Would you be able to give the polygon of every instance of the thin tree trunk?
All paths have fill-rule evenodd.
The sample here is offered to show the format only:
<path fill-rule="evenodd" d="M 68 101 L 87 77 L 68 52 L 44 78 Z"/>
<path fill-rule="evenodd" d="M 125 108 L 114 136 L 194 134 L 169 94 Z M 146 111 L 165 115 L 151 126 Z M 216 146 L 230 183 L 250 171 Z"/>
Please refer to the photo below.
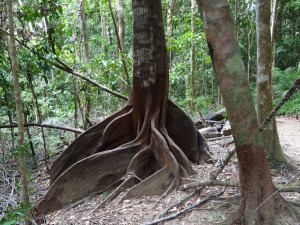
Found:
<path fill-rule="evenodd" d="M 239 168 L 239 174 L 241 197 L 240 207 L 237 212 L 228 218 L 227 222 L 230 223 L 239 219 L 239 224 L 246 225 L 250 224 L 263 225 L 267 225 L 276 224 L 275 219 L 275 205 L 274 198 L 270 197 L 273 193 L 273 186 L 271 176 L 263 143 L 259 128 L 253 100 L 246 72 L 239 48 L 234 29 L 234 24 L 230 14 L 229 5 L 226 0 L 214 0 L 210 1 L 204 0 L 197 0 L 203 11 L 204 22 L 206 37 L 216 76 L 221 89 L 224 104 L 226 108 L 232 129 L 233 137 L 235 142 Z M 262 204 L 268 197 L 269 200 Z"/>
<path fill-rule="evenodd" d="M 6 155 L 6 153 L 4 152 L 6 152 L 3 144 L 2 137 L 2 133 L 0 129 L 0 146 L 2 153 L 2 157 L 5 157 Z"/>
<path fill-rule="evenodd" d="M 21 91 L 19 82 L 18 69 L 18 64 L 17 60 L 16 51 L 14 31 L 13 17 L 12 4 L 12 0 L 6 0 L 7 13 L 8 19 L 9 35 L 9 40 L 8 44 L 9 48 L 9 53 L 11 61 L 11 67 L 13 78 L 14 93 L 16 102 L 16 111 L 18 126 L 18 145 L 23 145 L 24 141 L 24 132 L 25 130 L 24 125 L 24 121 L 22 111 L 22 106 Z M 25 152 L 21 150 L 18 153 L 18 157 L 20 169 L 21 181 L 22 200 L 25 204 L 29 202 L 28 186 L 27 175 L 27 170 L 25 160 Z"/>
<path fill-rule="evenodd" d="M 191 0 L 191 25 L 192 37 L 191 44 L 190 63 L 190 67 L 191 85 L 191 99 L 190 106 L 192 110 L 194 110 L 194 106 L 195 90 L 195 50 L 194 37 L 196 29 L 195 21 L 196 7 L 196 0 Z"/>
<path fill-rule="evenodd" d="M 122 55 L 120 54 L 124 54 L 124 48 L 125 30 L 124 12 L 123 7 L 123 0 L 117 0 L 117 4 L 118 22 L 118 35 L 120 43 L 120 46 L 122 50 L 122 52 L 120 52 L 119 59 L 122 60 Z M 123 80 L 124 79 L 120 79 L 120 87 L 121 93 L 126 93 L 126 89 L 127 89 L 126 85 Z M 126 75 L 124 70 L 122 76 L 126 78 Z"/>
<path fill-rule="evenodd" d="M 81 26 L 83 38 L 83 61 L 84 63 L 88 63 L 89 61 L 89 49 L 88 40 L 87 27 L 85 11 L 84 0 L 81 0 L 80 7 L 80 13 L 82 26 Z"/>
<path fill-rule="evenodd" d="M 88 66 L 89 60 L 89 46 L 88 42 L 87 25 L 85 11 L 84 0 L 81 0 L 80 7 L 80 13 L 82 26 L 81 26 L 83 37 L 83 61 L 87 69 L 88 75 L 89 77 L 89 64 Z M 84 121 L 83 126 L 85 130 L 91 125 L 89 121 L 90 114 L 91 108 L 91 97 L 92 99 L 91 92 L 91 84 L 85 84 L 85 102 L 84 117 Z"/>
<path fill-rule="evenodd" d="M 100 16 L 101 30 L 101 36 L 103 39 L 107 39 L 106 26 L 106 24 L 104 12 L 104 8 L 102 4 L 102 1 L 99 1 Z M 107 51 L 106 46 L 103 41 L 103 43 L 101 47 L 101 54 L 105 54 L 107 57 Z"/>
<path fill-rule="evenodd" d="M 279 0 L 272 0 L 271 3 L 272 3 L 271 20 L 271 35 L 272 53 L 272 67 L 276 66 L 275 65 L 276 51 L 275 45 L 276 47 L 275 36 L 277 22 L 278 10 Z"/>
<path fill-rule="evenodd" d="M 32 79 L 31 74 L 28 74 L 27 72 L 26 76 L 31 92 L 34 102 L 34 104 L 37 110 L 38 122 L 38 123 L 42 123 L 42 116 L 39 105 L 37 97 L 35 93 L 35 89 L 33 83 L 32 84 Z M 41 128 L 42 137 L 43 141 L 44 155 L 44 160 L 46 169 L 49 173 L 48 156 L 47 146 L 46 144 L 44 128 L 42 126 Z"/>
<path fill-rule="evenodd" d="M 270 1 L 257 0 L 256 5 L 256 23 L 257 45 L 257 86 L 258 120 L 260 125 L 268 115 L 273 109 L 273 104 L 272 69 L 272 48 L 270 28 L 270 20 L 271 6 Z M 288 162 L 279 143 L 278 134 L 273 133 L 277 131 L 277 127 L 276 123 L 275 118 L 273 118 L 270 125 L 265 129 L 262 132 L 267 153 L 269 154 L 270 158 L 273 162 Z"/>
<path fill-rule="evenodd" d="M 123 47 L 122 49 L 121 43 L 117 26 L 114 15 L 111 3 L 111 0 L 108 0 L 109 6 L 110 11 L 113 22 L 115 33 L 117 39 L 118 47 L 121 58 L 121 59 L 123 66 L 125 75 L 125 79 L 127 83 L 127 88 L 129 92 L 131 88 L 131 84 L 127 67 L 124 55 Z"/>
<path fill-rule="evenodd" d="M 78 111 L 77 96 L 77 80 L 74 76 L 73 78 L 73 84 L 74 82 L 73 91 L 74 95 L 73 93 L 74 99 L 73 97 L 74 101 L 74 127 L 78 127 Z M 76 133 L 74 133 L 75 138 L 79 135 Z"/>
<path fill-rule="evenodd" d="M 251 58 L 251 54 L 252 38 L 252 30 L 249 30 L 247 37 L 248 41 L 248 50 L 247 48 L 248 52 L 247 50 L 248 55 L 247 66 L 247 76 L 249 81 L 250 79 L 250 72 Z"/>
<path fill-rule="evenodd" d="M 37 165 L 36 157 L 36 153 L 33 145 L 32 139 L 32 135 L 31 135 L 29 127 L 26 127 L 26 131 L 28 138 L 29 142 L 29 146 L 31 150 L 31 154 L 34 165 L 35 168 Z M 25 123 L 27 123 L 27 116 L 25 113 Z"/>
<path fill-rule="evenodd" d="M 169 0 L 169 4 L 167 18 L 167 33 L 168 37 L 172 37 L 173 35 L 173 17 L 175 9 L 175 0 Z M 169 61 L 170 67 L 171 69 L 172 60 L 173 56 L 172 55 L 172 50 L 169 50 Z"/>
<path fill-rule="evenodd" d="M 118 33 L 120 41 L 121 48 L 124 50 L 124 46 L 125 32 L 125 26 L 124 15 L 123 4 L 123 0 L 117 0 L 117 6 L 119 26 L 118 25 L 119 30 L 118 28 Z"/>
<path fill-rule="evenodd" d="M 11 102 L 10 103 L 8 93 L 7 86 L 7 82 L 3 74 L 1 72 L 1 76 L 2 78 L 5 82 L 6 83 L 2 86 L 3 88 L 4 94 L 4 98 L 7 108 L 8 106 L 7 110 L 7 114 L 9 121 L 10 125 L 14 124 L 13 123 L 13 119 L 12 114 L 10 109 L 11 107 L 10 108 Z M 15 140 L 14 133 L 14 128 L 12 127 L 10 128 L 11 132 L 11 138 L 12 148 L 13 150 L 15 146 L 14 144 Z"/>

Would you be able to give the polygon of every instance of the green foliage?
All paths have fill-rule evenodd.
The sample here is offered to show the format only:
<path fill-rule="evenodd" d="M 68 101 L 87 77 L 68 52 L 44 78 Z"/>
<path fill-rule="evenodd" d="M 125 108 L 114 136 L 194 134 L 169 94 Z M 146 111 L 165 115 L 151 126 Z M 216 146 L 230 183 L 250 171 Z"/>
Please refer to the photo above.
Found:
<path fill-rule="evenodd" d="M 300 68 L 287 68 L 286 70 L 282 70 L 278 68 L 274 68 L 273 71 L 273 85 L 275 97 L 274 103 L 277 104 L 284 96 L 289 89 L 293 84 L 296 79 L 300 76 Z M 285 114 L 289 115 L 293 114 L 298 113 L 300 112 L 300 96 L 299 89 L 282 107 L 279 111 L 279 114 Z"/>
<path fill-rule="evenodd" d="M 5 212 L 4 217 L 0 220 L 0 224 L 5 225 L 10 225 L 19 224 L 23 222 L 25 220 L 27 220 L 31 218 L 30 213 L 31 207 L 32 209 L 32 204 L 30 203 L 26 203 L 22 202 L 16 207 L 10 207 L 5 210 Z"/>

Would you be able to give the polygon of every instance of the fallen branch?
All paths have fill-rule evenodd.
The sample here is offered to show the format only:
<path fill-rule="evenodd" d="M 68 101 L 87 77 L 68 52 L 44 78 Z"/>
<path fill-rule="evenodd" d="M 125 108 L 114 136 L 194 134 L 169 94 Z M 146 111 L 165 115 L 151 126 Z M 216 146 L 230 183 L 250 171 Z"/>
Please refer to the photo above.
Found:
<path fill-rule="evenodd" d="M 201 186 L 222 186 L 237 187 L 239 186 L 239 182 L 235 180 L 204 180 L 206 181 L 201 181 L 193 182 L 180 186 L 179 189 L 183 191 L 189 190 L 195 188 L 197 188 Z"/>
<path fill-rule="evenodd" d="M 30 126 L 41 127 L 50 128 L 63 130 L 72 132 L 77 133 L 83 133 L 84 131 L 84 130 L 76 128 L 66 127 L 54 125 L 48 124 L 32 123 L 28 123 L 23 125 L 26 127 L 32 127 Z M 19 125 L 15 124 L 10 124 L 12 125 L 0 125 L 0 129 L 7 128 L 17 127 Z"/>
<path fill-rule="evenodd" d="M 202 200 L 200 199 L 195 203 L 175 213 L 163 218 L 149 222 L 144 223 L 143 225 L 152 225 L 157 224 L 159 223 L 168 221 L 172 219 L 176 218 L 181 215 L 192 210 L 194 208 L 204 204 L 214 198 L 218 196 L 219 196 L 224 193 L 225 189 L 224 187 L 223 190 L 217 193 L 214 193 L 209 195 L 203 199 Z"/>
<path fill-rule="evenodd" d="M 293 93 L 297 91 L 297 90 L 300 86 L 300 77 L 296 79 L 294 83 L 290 88 L 283 98 L 281 100 L 270 113 L 265 119 L 259 128 L 261 132 L 263 130 L 267 127 L 271 120 L 279 109 L 280 109 L 285 102 L 291 97 Z"/>
<path fill-rule="evenodd" d="M 201 181 L 193 182 L 180 186 L 179 189 L 183 191 L 189 190 L 194 188 L 198 188 L 202 186 L 220 186 L 233 187 L 237 187 L 239 186 L 239 182 L 236 180 L 208 180 L 204 181 Z M 275 189 L 278 190 L 272 195 L 274 195 L 279 192 L 298 192 L 300 189 L 300 181 L 296 181 L 298 182 L 288 183 L 284 185 L 280 184 L 274 184 Z M 268 200 L 267 198 L 266 201 Z"/>
<path fill-rule="evenodd" d="M 215 141 L 229 138 L 232 136 L 220 136 L 222 137 L 218 137 L 206 139 L 206 141 Z"/>
<path fill-rule="evenodd" d="M 221 162 L 214 171 L 210 172 L 210 175 L 209 180 L 215 180 L 220 173 L 221 173 L 224 168 L 229 162 L 233 155 L 234 155 L 236 151 L 235 147 L 234 149 L 228 152 L 227 154 L 228 154 L 226 158 Z"/>
<path fill-rule="evenodd" d="M 201 192 L 205 187 L 206 186 L 202 186 L 197 188 L 192 192 L 192 193 L 184 197 L 184 198 L 168 207 L 168 208 L 164 210 L 159 214 L 155 217 L 155 220 L 157 220 L 166 214 L 172 209 L 175 207 L 176 207 L 182 204 L 194 196 L 200 193 L 201 193 Z"/>

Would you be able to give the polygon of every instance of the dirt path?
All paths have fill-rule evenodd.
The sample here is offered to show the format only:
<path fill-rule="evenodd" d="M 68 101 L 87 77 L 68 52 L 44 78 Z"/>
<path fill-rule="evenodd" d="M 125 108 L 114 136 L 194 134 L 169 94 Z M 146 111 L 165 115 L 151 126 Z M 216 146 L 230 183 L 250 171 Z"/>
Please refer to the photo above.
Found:
<path fill-rule="evenodd" d="M 289 157 L 292 162 L 297 165 L 300 166 L 300 120 L 290 117 L 278 117 L 277 120 L 278 133 L 279 135 L 281 144 L 284 149 L 285 154 Z"/>

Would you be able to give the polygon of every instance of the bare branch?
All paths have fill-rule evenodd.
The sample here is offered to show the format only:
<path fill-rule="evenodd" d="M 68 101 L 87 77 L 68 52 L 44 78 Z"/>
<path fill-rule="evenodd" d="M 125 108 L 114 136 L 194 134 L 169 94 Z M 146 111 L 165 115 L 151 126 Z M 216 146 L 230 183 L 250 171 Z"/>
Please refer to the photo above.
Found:
<path fill-rule="evenodd" d="M 50 60 L 51 65 L 52 65 L 57 68 L 74 75 L 81 78 L 97 87 L 102 90 L 111 94 L 124 100 L 128 100 L 129 99 L 125 96 L 121 95 L 121 94 L 110 89 L 102 85 L 82 74 L 81 74 L 63 62 L 58 58 L 55 58 L 55 60 L 59 63 L 51 62 Z M 32 49 L 25 44 L 21 41 L 17 39 L 16 40 L 20 45 L 24 47 L 29 51 L 35 55 L 41 60 L 49 62 L 49 60 L 48 60 L 33 49 Z M 5 29 L 0 28 L 4 33 L 8 35 L 7 31 L 3 30 Z"/>
<path fill-rule="evenodd" d="M 100 84 L 95 81 L 84 75 L 79 73 L 69 66 L 60 60 L 61 59 L 56 58 L 56 60 L 59 64 L 50 62 L 52 63 L 51 64 L 57 68 L 81 78 L 99 88 L 100 89 L 105 91 L 111 94 L 124 100 L 128 100 L 129 99 L 125 96 L 121 95 L 121 94 L 110 89 Z"/>
<path fill-rule="evenodd" d="M 264 130 L 267 127 L 271 120 L 278 111 L 282 106 L 292 95 L 295 92 L 299 89 L 300 85 L 300 77 L 296 79 L 294 83 L 290 88 L 283 98 L 281 100 L 270 113 L 264 120 L 259 129 L 260 129 L 260 131 Z"/>
<path fill-rule="evenodd" d="M 32 123 L 28 123 L 23 125 L 26 127 L 34 126 L 39 127 L 41 127 L 57 129 L 73 132 L 78 133 L 83 133 L 84 131 L 84 130 L 76 128 L 66 127 L 54 125 L 48 124 Z M 17 127 L 19 125 L 15 124 L 11 124 L 13 125 L 0 125 L 0 129 L 7 128 Z"/>
<path fill-rule="evenodd" d="M 144 223 L 143 225 L 154 225 L 159 223 L 168 221 L 172 219 L 176 218 L 181 215 L 192 210 L 194 208 L 206 203 L 207 202 L 214 198 L 223 194 L 225 189 L 223 189 L 223 190 L 217 193 L 213 193 L 209 195 L 205 198 L 201 200 L 200 198 L 196 203 L 195 203 L 175 213 L 163 218 L 149 222 Z"/>

